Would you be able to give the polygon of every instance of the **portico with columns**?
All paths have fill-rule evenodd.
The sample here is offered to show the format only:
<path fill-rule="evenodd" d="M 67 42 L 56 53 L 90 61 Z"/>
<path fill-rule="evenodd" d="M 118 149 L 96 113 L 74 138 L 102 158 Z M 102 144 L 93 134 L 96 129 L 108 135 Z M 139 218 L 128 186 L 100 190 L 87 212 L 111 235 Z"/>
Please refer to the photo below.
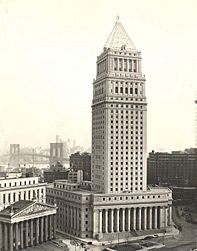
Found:
<path fill-rule="evenodd" d="M 131 233 L 143 231 L 147 231 L 147 233 L 151 231 L 156 232 L 170 231 L 172 226 L 172 201 L 169 197 L 170 194 L 168 189 L 162 188 L 164 189 L 160 189 L 160 194 L 157 189 L 151 196 L 151 192 L 147 192 L 146 197 L 144 193 L 142 197 L 138 194 L 130 196 L 122 194 L 118 196 L 119 195 L 110 196 L 98 194 L 93 197 L 93 217 L 94 221 L 93 228 L 93 238 L 102 239 L 111 234 L 117 233 L 121 233 L 122 236 L 126 235 L 129 231 Z M 117 201 L 122 200 L 121 204 Z M 128 202 L 128 200 L 133 200 L 132 202 Z"/>
<path fill-rule="evenodd" d="M 49 205 L 33 201 L 20 201 L 13 204 L 0 212 L 0 251 L 11 251 L 20 250 L 25 248 L 34 246 L 55 238 L 56 236 L 56 207 Z"/>

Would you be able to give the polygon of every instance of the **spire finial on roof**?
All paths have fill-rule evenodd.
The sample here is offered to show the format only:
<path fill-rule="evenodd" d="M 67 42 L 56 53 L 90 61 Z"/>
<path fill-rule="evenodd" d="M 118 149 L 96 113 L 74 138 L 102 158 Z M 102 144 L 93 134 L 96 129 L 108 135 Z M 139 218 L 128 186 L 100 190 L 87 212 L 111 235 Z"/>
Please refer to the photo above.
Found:
<path fill-rule="evenodd" d="M 116 17 L 116 22 L 118 22 L 120 18 L 118 14 Z"/>

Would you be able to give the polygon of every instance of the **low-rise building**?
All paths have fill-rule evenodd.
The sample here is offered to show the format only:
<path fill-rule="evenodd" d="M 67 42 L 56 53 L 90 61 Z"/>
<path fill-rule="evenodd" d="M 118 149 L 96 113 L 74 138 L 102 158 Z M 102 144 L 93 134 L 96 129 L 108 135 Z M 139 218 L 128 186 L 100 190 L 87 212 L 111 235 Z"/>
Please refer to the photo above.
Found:
<path fill-rule="evenodd" d="M 12 204 L 8 207 L 0 212 L 0 250 L 7 251 L 20 250 L 24 248 L 31 247 L 55 238 L 56 230 L 56 207 L 35 201 L 31 201 L 23 200 L 24 201 L 19 201 Z"/>
<path fill-rule="evenodd" d="M 64 179 L 62 180 L 68 179 L 68 172 L 70 171 L 66 170 L 53 170 L 49 169 L 51 170 L 44 171 L 44 182 L 49 183 L 51 183 L 55 181 L 56 180 L 57 180 Z"/>
<path fill-rule="evenodd" d="M 84 171 L 83 172 L 83 179 L 89 181 L 91 180 L 91 154 L 87 152 L 82 153 L 78 152 L 75 153 L 70 155 L 70 168 L 75 171 L 80 170 Z"/>
<path fill-rule="evenodd" d="M 187 149 L 184 151 L 174 151 L 170 153 L 162 152 L 156 152 L 152 151 L 149 155 L 147 162 L 148 184 L 165 184 L 169 186 L 182 186 L 180 187 L 188 186 L 186 187 L 193 186 L 197 186 L 197 149 L 191 148 L 193 149 Z"/>
<path fill-rule="evenodd" d="M 38 177 L 30 177 L 28 178 L 6 178 L 0 179 L 0 210 L 1 210 L 13 203 L 22 200 L 31 200 L 36 199 L 40 202 L 41 202 L 45 203 L 46 199 L 46 188 L 47 184 L 45 183 L 39 183 L 38 181 Z"/>
<path fill-rule="evenodd" d="M 82 170 L 78 170 L 76 171 L 69 171 L 68 176 L 68 180 L 73 183 L 81 183 L 83 180 L 83 172 Z"/>

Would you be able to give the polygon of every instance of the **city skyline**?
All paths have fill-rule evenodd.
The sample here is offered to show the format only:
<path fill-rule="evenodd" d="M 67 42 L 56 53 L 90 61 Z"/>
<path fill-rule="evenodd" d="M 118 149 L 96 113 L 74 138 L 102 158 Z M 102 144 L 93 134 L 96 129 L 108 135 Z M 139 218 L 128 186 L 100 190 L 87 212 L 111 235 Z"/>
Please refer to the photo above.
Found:
<path fill-rule="evenodd" d="M 196 86 L 194 73 L 196 68 L 197 51 L 195 47 L 197 38 L 194 33 L 195 23 L 195 1 L 167 2 L 153 1 L 124 1 L 120 3 L 117 1 L 99 2 L 84 1 L 71 4 L 67 1 L 37 1 L 31 2 L 1 1 L 1 20 L 0 25 L 1 29 L 0 36 L 1 40 L 0 79 L 2 84 L 0 96 L 1 100 L 0 117 L 1 147 L 5 141 L 17 143 L 24 145 L 46 145 L 54 140 L 55 135 L 59 134 L 62 139 L 76 139 L 77 143 L 88 148 L 91 144 L 91 106 L 92 90 L 90 85 L 96 71 L 95 56 L 102 50 L 109 32 L 113 27 L 117 13 L 138 50 L 142 51 L 143 63 L 142 68 L 146 75 L 148 110 L 148 151 L 155 150 L 163 150 L 167 151 L 189 147 L 193 147 L 195 139 L 194 132 L 195 106 L 194 102 Z M 102 19 L 99 17 L 102 12 Z"/>

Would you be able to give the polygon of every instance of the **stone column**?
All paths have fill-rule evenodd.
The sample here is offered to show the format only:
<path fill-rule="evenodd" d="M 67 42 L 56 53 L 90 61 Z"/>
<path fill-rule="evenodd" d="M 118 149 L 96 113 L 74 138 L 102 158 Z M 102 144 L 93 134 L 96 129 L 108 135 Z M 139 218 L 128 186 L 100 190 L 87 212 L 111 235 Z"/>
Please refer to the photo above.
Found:
<path fill-rule="evenodd" d="M 0 222 L 0 250 L 2 251 L 3 245 L 3 224 L 4 223 Z"/>
<path fill-rule="evenodd" d="M 138 61 L 139 65 L 138 69 L 141 74 L 141 60 L 140 60 Z"/>
<path fill-rule="evenodd" d="M 147 208 L 144 208 L 144 225 L 143 229 L 146 230 L 147 228 Z"/>
<path fill-rule="evenodd" d="M 114 230 L 113 222 L 114 218 L 113 213 L 114 212 L 112 208 L 111 210 L 111 221 L 110 219 L 111 225 L 111 230 L 112 234 Z"/>
<path fill-rule="evenodd" d="M 52 215 L 49 215 L 49 238 L 51 241 L 52 237 Z"/>
<path fill-rule="evenodd" d="M 29 246 L 29 242 L 28 237 L 29 239 L 28 235 L 29 229 L 28 230 L 29 226 L 29 223 L 27 219 L 25 222 L 25 247 L 28 247 Z"/>
<path fill-rule="evenodd" d="M 74 215 L 73 219 L 74 223 L 73 225 L 73 229 L 76 230 L 76 218 L 75 211 L 75 207 L 73 207 L 73 217 Z"/>
<path fill-rule="evenodd" d="M 53 238 L 56 238 L 56 225 L 57 219 L 56 221 L 56 216 L 54 213 L 53 220 Z"/>
<path fill-rule="evenodd" d="M 9 250 L 8 249 L 8 227 L 7 223 L 4 223 L 4 247 L 5 251 Z"/>
<path fill-rule="evenodd" d="M 163 207 L 160 207 L 160 211 L 159 224 L 160 229 L 162 229 L 164 226 L 163 218 L 164 210 L 163 212 Z"/>
<path fill-rule="evenodd" d="M 35 225 L 36 223 L 36 227 L 34 228 L 36 228 L 36 232 L 35 243 L 38 244 L 39 244 L 39 234 L 40 236 L 39 229 L 39 218 L 36 218 Z"/>
<path fill-rule="evenodd" d="M 117 218 L 116 216 L 117 224 L 117 231 L 118 233 L 120 229 L 119 228 L 119 209 L 117 209 L 116 213 L 117 211 Z"/>
<path fill-rule="evenodd" d="M 40 243 L 43 243 L 44 237 L 43 239 L 44 227 L 44 219 L 42 216 L 40 219 Z"/>
<path fill-rule="evenodd" d="M 127 213 L 128 211 L 127 218 L 127 230 L 130 231 L 130 224 L 131 226 L 130 217 L 130 212 L 131 214 L 130 209 L 129 207 L 128 209 Z"/>
<path fill-rule="evenodd" d="M 102 233 L 102 210 L 99 210 L 99 233 Z"/>
<path fill-rule="evenodd" d="M 108 209 L 105 209 L 105 233 L 108 233 Z"/>
<path fill-rule="evenodd" d="M 155 215 L 153 216 L 155 216 L 154 219 L 154 228 L 157 229 L 157 207 L 155 207 L 154 210 Z"/>
<path fill-rule="evenodd" d="M 76 212 L 74 213 L 76 213 L 75 218 L 76 216 L 76 230 L 78 230 L 78 208 L 76 208 Z"/>
<path fill-rule="evenodd" d="M 152 207 L 150 207 L 149 210 L 149 229 L 152 229 L 153 228 L 152 223 L 152 215 L 153 211 L 152 213 Z"/>
<path fill-rule="evenodd" d="M 30 222 L 30 245 L 33 246 L 33 231 L 34 233 L 33 224 L 33 219 L 31 219 Z"/>
<path fill-rule="evenodd" d="M 70 217 L 71 225 L 71 229 L 73 229 L 73 207 L 70 207 Z"/>
<path fill-rule="evenodd" d="M 166 205 L 165 210 L 165 216 L 166 214 L 165 223 L 165 227 L 169 226 L 168 225 L 168 207 Z"/>
<path fill-rule="evenodd" d="M 23 231 L 23 222 L 20 222 L 20 248 L 23 249 L 24 248 L 24 244 Z"/>
<path fill-rule="evenodd" d="M 136 208 L 133 208 L 133 230 L 136 230 Z"/>
<path fill-rule="evenodd" d="M 172 205 L 169 205 L 169 220 L 168 225 L 171 226 L 172 224 Z"/>
<path fill-rule="evenodd" d="M 125 208 L 123 208 L 122 211 L 122 230 L 124 233 L 125 229 Z"/>
<path fill-rule="evenodd" d="M 136 74 L 138 71 L 138 60 L 136 60 Z"/>
<path fill-rule="evenodd" d="M 13 224 L 9 224 L 9 251 L 13 251 Z"/>
<path fill-rule="evenodd" d="M 45 216 L 44 219 L 44 234 L 45 232 L 44 237 L 44 241 L 47 241 L 48 239 L 48 216 Z"/>
<path fill-rule="evenodd" d="M 15 230 L 14 228 L 15 234 L 15 249 L 18 250 L 18 245 L 19 240 L 18 236 L 19 238 L 18 224 L 19 223 L 15 223 Z"/>
<path fill-rule="evenodd" d="M 141 230 L 141 224 L 142 226 L 141 217 L 141 208 L 139 208 L 138 213 L 139 211 L 138 218 L 138 230 Z"/>

